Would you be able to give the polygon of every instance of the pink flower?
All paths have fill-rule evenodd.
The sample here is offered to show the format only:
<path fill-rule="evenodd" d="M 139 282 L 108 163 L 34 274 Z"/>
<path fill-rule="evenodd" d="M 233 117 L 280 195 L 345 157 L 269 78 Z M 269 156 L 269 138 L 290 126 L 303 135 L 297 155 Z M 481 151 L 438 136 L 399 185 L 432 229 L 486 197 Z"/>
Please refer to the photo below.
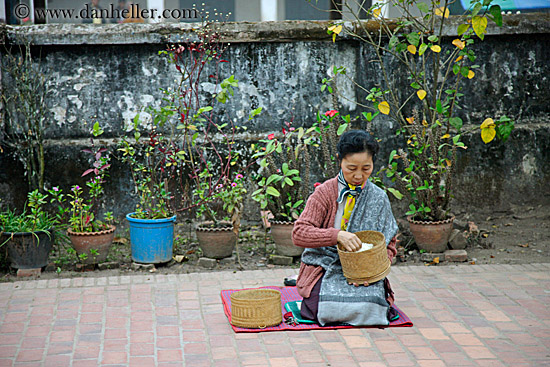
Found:
<path fill-rule="evenodd" d="M 231 184 L 232 187 L 236 187 L 237 185 L 237 183 L 233 182 Z"/>
<path fill-rule="evenodd" d="M 53 187 L 52 190 L 56 192 L 58 192 L 59 191 L 59 187 Z"/>
<path fill-rule="evenodd" d="M 325 116 L 332 117 L 333 117 L 339 112 L 336 110 L 330 110 L 326 112 L 325 111 Z"/>
<path fill-rule="evenodd" d="M 314 184 L 314 188 L 315 188 L 321 185 L 321 183 L 317 182 L 315 183 Z"/>
<path fill-rule="evenodd" d="M 293 127 L 289 127 L 289 131 L 293 131 L 296 129 Z"/>
<path fill-rule="evenodd" d="M 275 134 L 269 134 L 268 136 L 268 140 L 273 140 L 275 138 Z"/>
<path fill-rule="evenodd" d="M 240 179 L 243 178 L 243 175 L 239 173 L 239 174 L 236 175 L 236 179 Z"/>

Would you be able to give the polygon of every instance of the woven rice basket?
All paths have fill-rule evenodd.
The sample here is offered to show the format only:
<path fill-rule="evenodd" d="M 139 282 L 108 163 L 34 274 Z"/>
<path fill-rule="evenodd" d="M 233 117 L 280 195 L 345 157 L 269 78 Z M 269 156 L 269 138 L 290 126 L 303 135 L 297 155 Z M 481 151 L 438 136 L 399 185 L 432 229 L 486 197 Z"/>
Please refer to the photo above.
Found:
<path fill-rule="evenodd" d="M 338 251 L 344 275 L 349 282 L 362 284 L 366 281 L 370 284 L 385 278 L 389 274 L 391 262 L 388 257 L 384 235 L 380 232 L 374 231 L 361 231 L 355 233 L 363 243 L 370 243 L 374 245 L 372 249 L 360 252 L 347 252 L 338 244 Z"/>
<path fill-rule="evenodd" d="M 269 289 L 252 289 L 234 292 L 230 295 L 231 305 L 231 323 L 235 326 L 249 328 L 263 328 L 278 325 L 282 322 L 281 295 L 280 291 Z"/>

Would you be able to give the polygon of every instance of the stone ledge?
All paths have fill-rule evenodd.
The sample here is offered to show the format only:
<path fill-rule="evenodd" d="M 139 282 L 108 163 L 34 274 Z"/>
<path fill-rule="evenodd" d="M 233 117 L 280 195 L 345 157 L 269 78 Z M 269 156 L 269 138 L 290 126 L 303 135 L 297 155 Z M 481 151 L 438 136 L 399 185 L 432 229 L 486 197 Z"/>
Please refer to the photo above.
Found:
<path fill-rule="evenodd" d="M 35 45 L 80 45 L 85 44 L 92 45 L 115 44 L 119 45 L 128 44 L 157 44 L 176 43 L 197 40 L 194 29 L 201 26 L 197 23 L 165 23 L 163 24 L 107 24 L 103 25 L 83 24 L 56 24 L 21 26 L 14 26 L 4 25 L 0 26 L 1 42 L 17 43 L 20 38 L 31 40 Z M 318 41 L 331 41 L 331 37 L 325 32 L 330 21 L 318 21 L 295 20 L 291 21 L 267 22 L 229 22 L 219 26 L 225 42 L 240 43 L 269 42 Z M 503 27 L 499 27 L 489 23 L 487 35 L 550 34 L 550 13 L 529 13 L 525 14 L 503 15 Z M 449 36 L 455 36 L 457 24 L 456 17 L 452 17 L 442 33 Z M 378 27 L 378 21 L 364 21 L 364 27 L 369 31 L 376 31 Z M 338 40 L 350 40 L 351 36 L 343 34 Z M 358 23 L 346 22 L 349 26 L 353 25 L 356 30 L 360 29 Z"/>

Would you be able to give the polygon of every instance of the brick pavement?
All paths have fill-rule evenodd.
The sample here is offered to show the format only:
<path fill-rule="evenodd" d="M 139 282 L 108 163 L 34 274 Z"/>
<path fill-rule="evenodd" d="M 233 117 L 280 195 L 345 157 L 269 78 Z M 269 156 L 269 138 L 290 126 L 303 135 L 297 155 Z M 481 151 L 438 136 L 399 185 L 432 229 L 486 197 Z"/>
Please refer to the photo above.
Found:
<path fill-rule="evenodd" d="M 24 281 L 0 284 L 0 366 L 285 366 L 541 366 L 550 364 L 550 264 L 526 265 L 465 265 L 437 267 L 395 266 L 389 276 L 396 293 L 397 303 L 415 322 L 414 328 L 390 329 L 357 329 L 314 331 L 297 331 L 251 334 L 234 334 L 223 312 L 219 294 L 221 289 L 281 285 L 283 278 L 297 271 L 285 269 L 251 271 L 161 275 L 162 274 Z"/>

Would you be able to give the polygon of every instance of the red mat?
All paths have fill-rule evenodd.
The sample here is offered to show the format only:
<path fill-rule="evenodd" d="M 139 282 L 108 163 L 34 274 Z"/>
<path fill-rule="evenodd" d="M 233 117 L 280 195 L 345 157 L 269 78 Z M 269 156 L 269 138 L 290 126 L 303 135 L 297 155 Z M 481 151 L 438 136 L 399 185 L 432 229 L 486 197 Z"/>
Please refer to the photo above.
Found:
<path fill-rule="evenodd" d="M 259 332 L 272 331 L 295 330 L 302 330 L 315 329 L 319 330 L 324 329 L 335 329 L 354 328 L 355 326 L 344 325 L 334 326 L 327 326 L 323 327 L 317 324 L 307 324 L 289 325 L 283 322 L 277 326 L 268 327 L 261 329 L 244 328 L 231 325 L 235 332 Z M 282 314 L 286 313 L 284 306 L 287 302 L 303 300 L 302 298 L 297 292 L 296 287 L 283 287 L 269 286 L 267 287 L 254 288 L 257 289 L 273 289 L 281 292 L 281 310 Z M 392 321 L 389 325 L 377 326 L 361 326 L 367 328 L 405 327 L 412 327 L 413 323 L 407 315 L 396 306 L 392 306 L 396 309 L 399 314 L 399 319 Z M 230 295 L 234 292 L 241 290 L 239 288 L 234 290 L 222 290 L 221 295 L 224 311 L 230 323 L 231 321 L 231 306 Z"/>

